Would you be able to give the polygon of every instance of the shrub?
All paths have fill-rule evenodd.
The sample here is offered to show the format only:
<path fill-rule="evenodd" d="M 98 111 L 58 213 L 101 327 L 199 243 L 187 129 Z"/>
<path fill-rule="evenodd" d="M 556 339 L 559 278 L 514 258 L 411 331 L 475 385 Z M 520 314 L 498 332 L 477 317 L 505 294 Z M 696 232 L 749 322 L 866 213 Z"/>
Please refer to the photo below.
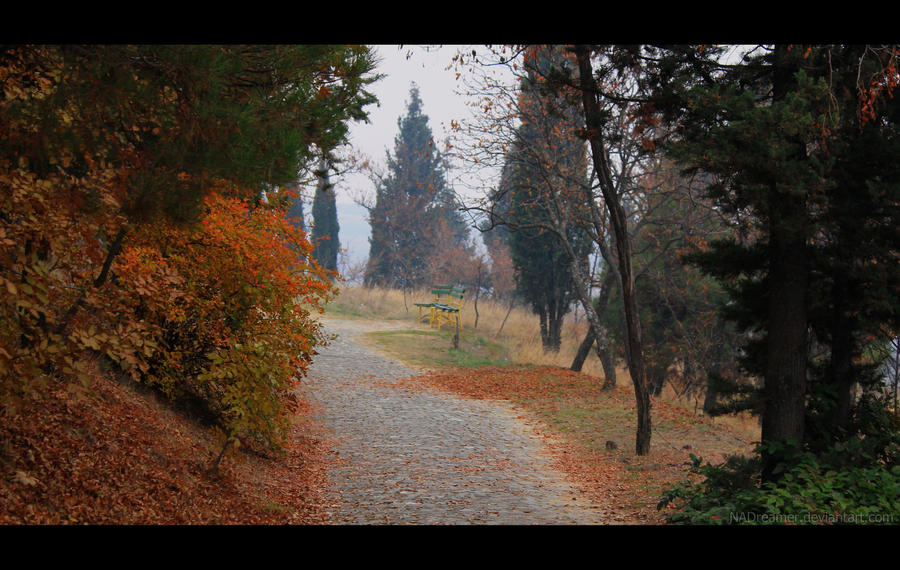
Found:
<path fill-rule="evenodd" d="M 325 337 L 313 315 L 334 292 L 325 272 L 311 259 L 312 248 L 303 233 L 285 220 L 284 211 L 268 204 L 254 205 L 228 196 L 224 190 L 206 199 L 207 214 L 196 228 L 186 231 L 174 227 L 154 229 L 133 240 L 134 245 L 123 251 L 122 285 L 133 306 L 155 332 L 154 343 L 160 347 L 148 356 L 131 351 L 113 356 L 137 378 L 154 385 L 172 397 L 198 403 L 225 432 L 229 442 L 251 441 L 271 450 L 279 450 L 289 427 L 290 393 Z M 189 281 L 172 275 L 190 276 Z"/>
<path fill-rule="evenodd" d="M 778 482 L 756 483 L 759 466 L 756 459 L 732 458 L 721 466 L 701 465 L 701 459 L 692 455 L 692 471 L 706 478 L 698 484 L 683 483 L 666 490 L 659 504 L 660 509 L 672 505 L 677 509 L 666 517 L 669 523 L 680 524 L 792 524 L 805 525 L 828 524 L 863 524 L 900 523 L 900 465 L 866 466 L 837 471 L 824 466 L 814 455 L 807 453 L 794 467 L 784 472 Z"/>

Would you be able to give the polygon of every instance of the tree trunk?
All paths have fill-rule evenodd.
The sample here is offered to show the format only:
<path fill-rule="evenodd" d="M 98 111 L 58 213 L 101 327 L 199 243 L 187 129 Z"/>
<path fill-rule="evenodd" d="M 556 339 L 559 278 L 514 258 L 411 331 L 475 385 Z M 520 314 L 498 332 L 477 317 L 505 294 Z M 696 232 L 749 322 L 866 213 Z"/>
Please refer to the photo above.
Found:
<path fill-rule="evenodd" d="M 540 322 L 540 330 L 543 350 L 547 352 L 558 352 L 561 344 L 561 329 L 563 318 L 557 308 L 551 304 L 548 306 L 541 306 L 538 311 Z"/>
<path fill-rule="evenodd" d="M 714 387 L 707 383 L 704 399 L 703 406 L 703 411 L 707 416 L 711 416 L 716 406 L 717 402 L 717 392 Z"/>
<path fill-rule="evenodd" d="M 612 356 L 609 346 L 605 342 L 603 347 L 601 348 L 598 340 L 597 349 L 598 353 L 604 373 L 605 378 L 602 390 L 611 390 L 615 388 L 617 381 L 617 375 L 615 365 L 615 361 Z"/>
<path fill-rule="evenodd" d="M 232 442 L 231 438 L 226 438 L 226 439 L 218 455 L 210 465 L 207 469 L 207 473 L 214 476 L 218 476 L 219 472 L 219 466 L 221 461 L 225 455 Z"/>
<path fill-rule="evenodd" d="M 900 408 L 898 408 L 898 384 L 900 384 L 900 378 L 897 377 L 900 375 L 900 336 L 895 340 L 896 344 L 895 346 L 894 369 L 894 412 L 895 416 L 900 417 Z"/>
<path fill-rule="evenodd" d="M 594 329 L 589 327 L 589 329 L 584 339 L 580 345 L 576 354 L 570 367 L 572 371 L 580 372 L 589 353 L 596 340 Z"/>
<path fill-rule="evenodd" d="M 104 285 L 109 276 L 114 258 L 120 253 L 124 239 L 127 233 L 127 226 L 123 226 L 118 232 L 108 248 L 106 257 L 97 278 L 92 283 L 93 288 L 98 289 Z M 71 319 L 75 316 L 82 307 L 86 296 L 86 290 L 82 290 L 78 298 L 62 317 L 56 326 L 54 332 L 60 336 L 64 335 Z"/>
<path fill-rule="evenodd" d="M 647 368 L 646 373 L 648 389 L 652 397 L 657 397 L 661 394 L 664 382 L 664 372 L 654 365 Z"/>
<path fill-rule="evenodd" d="M 761 438 L 763 443 L 802 443 L 804 434 L 807 356 L 807 336 L 805 246 L 802 240 L 791 239 L 773 228 L 775 233 L 770 270 L 770 297 L 768 313 L 767 367 L 764 390 L 764 407 Z M 764 458 L 764 478 L 771 479 L 777 458 Z M 773 209 L 782 210 L 793 209 L 786 199 Z"/>
<path fill-rule="evenodd" d="M 473 307 L 474 307 L 475 317 L 473 327 L 473 329 L 477 329 L 479 318 L 478 304 L 478 300 L 480 289 L 480 285 L 476 290 L 476 294 L 474 298 Z"/>
<path fill-rule="evenodd" d="M 474 303 L 473 303 L 475 315 L 473 329 L 477 329 L 479 319 L 478 302 L 480 294 L 482 284 L 483 274 L 483 266 L 481 261 L 479 258 L 479 262 L 475 287 Z"/>
<path fill-rule="evenodd" d="M 509 317 L 514 306 L 514 301 L 510 301 L 508 309 L 506 314 L 500 326 L 494 336 L 495 338 L 499 336 L 503 329 Z"/>
<path fill-rule="evenodd" d="M 564 320 L 564 316 L 560 310 L 551 310 L 548 321 L 548 345 L 544 348 L 553 352 L 558 353 L 561 346 L 561 339 L 562 325 Z"/>
<path fill-rule="evenodd" d="M 651 430 L 650 401 L 645 376 L 641 330 L 635 293 L 630 239 L 627 232 L 626 214 L 616 192 L 603 137 L 603 116 L 596 97 L 597 92 L 590 59 L 591 48 L 579 44 L 574 50 L 578 61 L 580 85 L 585 117 L 585 134 L 589 144 L 592 158 L 615 237 L 619 266 L 620 285 L 626 317 L 626 342 L 629 349 L 628 365 L 634 386 L 637 412 L 636 455 L 646 455 L 650 452 Z"/>
<path fill-rule="evenodd" d="M 548 318 L 546 309 L 542 306 L 538 308 L 537 313 L 539 317 L 539 326 L 542 344 L 542 346 L 545 351 L 549 350 L 549 339 Z"/>
<path fill-rule="evenodd" d="M 781 191 L 778 182 L 771 181 L 769 193 L 769 288 L 767 353 L 761 438 L 763 444 L 801 444 L 804 435 L 807 358 L 807 309 L 806 208 L 804 195 L 789 191 Z M 773 96 L 776 101 L 783 99 L 793 81 L 793 68 L 776 62 L 773 78 Z M 778 457 L 764 450 L 763 455 L 763 479 L 769 481 L 777 478 L 773 470 L 779 461 Z M 805 150 L 799 142 L 790 141 L 794 143 L 794 159 L 799 160 Z M 786 46 L 776 46 L 776 52 L 786 50 Z"/>
<path fill-rule="evenodd" d="M 601 329 L 600 334 L 591 326 L 585 338 L 581 344 L 570 368 L 574 371 L 580 372 L 592 346 L 596 346 L 596 352 L 603 368 L 605 378 L 603 389 L 606 390 L 614 388 L 617 380 L 614 362 L 606 336 Z M 607 267 L 601 285 L 599 294 L 594 306 L 598 317 L 606 311 L 612 288 L 616 282 L 616 273 L 611 267 Z"/>
<path fill-rule="evenodd" d="M 854 383 L 852 363 L 853 347 L 853 335 L 854 325 L 851 318 L 846 313 L 846 287 L 843 279 L 838 278 L 836 282 L 833 297 L 833 317 L 831 337 L 831 354 L 828 372 L 828 380 L 837 392 L 831 422 L 831 428 L 834 434 L 849 423 L 852 387 Z"/>

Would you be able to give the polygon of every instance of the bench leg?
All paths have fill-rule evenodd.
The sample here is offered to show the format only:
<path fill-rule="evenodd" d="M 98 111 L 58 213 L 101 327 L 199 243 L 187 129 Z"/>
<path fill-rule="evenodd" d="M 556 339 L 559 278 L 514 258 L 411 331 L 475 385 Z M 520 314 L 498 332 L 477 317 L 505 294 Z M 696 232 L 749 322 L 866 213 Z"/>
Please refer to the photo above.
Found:
<path fill-rule="evenodd" d="M 444 324 L 454 324 L 454 319 L 458 328 L 460 324 L 458 312 L 451 312 L 455 317 L 446 316 L 442 313 L 441 315 L 436 316 L 436 320 L 438 324 L 438 329 L 439 331 Z"/>

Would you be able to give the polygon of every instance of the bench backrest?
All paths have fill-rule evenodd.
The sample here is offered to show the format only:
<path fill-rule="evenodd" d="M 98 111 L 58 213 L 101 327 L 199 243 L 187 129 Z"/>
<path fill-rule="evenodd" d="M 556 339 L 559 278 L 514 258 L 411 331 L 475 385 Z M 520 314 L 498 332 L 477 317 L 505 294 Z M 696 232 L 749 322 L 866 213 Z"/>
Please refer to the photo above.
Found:
<path fill-rule="evenodd" d="M 459 309 L 461 305 L 464 295 L 466 289 L 458 287 L 453 287 L 448 294 L 448 300 L 446 304 L 452 307 Z"/>
<path fill-rule="evenodd" d="M 461 303 L 465 292 L 464 288 L 456 286 L 436 286 L 431 289 L 431 292 L 434 296 L 434 303 L 444 305 L 460 308 Z"/>
<path fill-rule="evenodd" d="M 441 304 L 445 303 L 449 294 L 452 289 L 452 286 L 434 286 L 431 290 L 431 292 L 434 296 L 433 302 Z"/>

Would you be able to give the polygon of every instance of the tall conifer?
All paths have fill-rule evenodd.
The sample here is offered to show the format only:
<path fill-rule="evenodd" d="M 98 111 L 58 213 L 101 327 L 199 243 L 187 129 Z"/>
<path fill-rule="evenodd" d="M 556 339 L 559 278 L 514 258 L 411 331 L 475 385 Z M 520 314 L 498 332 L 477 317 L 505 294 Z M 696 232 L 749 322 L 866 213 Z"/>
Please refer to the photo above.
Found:
<path fill-rule="evenodd" d="M 337 271 L 337 260 L 340 247 L 339 232 L 339 224 L 337 215 L 336 198 L 334 186 L 329 180 L 327 161 L 323 159 L 320 163 L 316 174 L 319 178 L 313 202 L 312 213 L 313 218 L 312 241 L 314 248 L 314 257 L 321 267 L 330 271 Z"/>
<path fill-rule="evenodd" d="M 520 85 L 520 113 L 521 125 L 518 129 L 515 148 L 507 155 L 497 195 L 509 223 L 515 229 L 507 234 L 516 276 L 517 291 L 530 305 L 535 314 L 539 316 L 543 347 L 547 350 L 560 350 L 562 321 L 575 300 L 569 256 L 555 233 L 546 229 L 550 225 L 567 224 L 566 237 L 580 256 L 586 257 L 590 250 L 590 241 L 573 217 L 557 211 L 555 204 L 573 201 L 587 181 L 586 153 L 583 141 L 572 136 L 579 123 L 575 114 L 577 108 L 569 104 L 561 97 L 542 92 L 541 87 L 552 66 L 565 62 L 560 46 L 535 46 L 530 49 L 527 61 L 529 72 Z"/>
<path fill-rule="evenodd" d="M 450 246 L 465 248 L 468 232 L 451 190 L 446 182 L 443 158 L 436 147 L 427 117 L 422 111 L 422 101 L 417 87 L 412 85 L 406 115 L 398 119 L 398 133 L 393 154 L 387 153 L 388 175 L 376 186 L 376 202 L 368 213 L 372 234 L 370 238 L 370 253 L 364 278 L 366 284 L 408 288 L 424 284 L 432 277 L 431 269 L 441 249 Z"/>
<path fill-rule="evenodd" d="M 735 236 L 711 244 L 709 251 L 692 259 L 705 271 L 726 283 L 731 299 L 727 313 L 742 329 L 752 333 L 743 349 L 743 370 L 764 380 L 762 391 L 753 395 L 761 405 L 764 478 L 776 478 L 778 464 L 788 456 L 780 450 L 831 444 L 847 434 L 851 385 L 867 379 L 859 361 L 867 342 L 897 330 L 897 160 L 897 101 L 882 95 L 869 107 L 865 106 L 869 86 L 858 81 L 875 77 L 885 90 L 897 84 L 896 48 L 881 46 L 782 46 L 757 49 L 732 66 L 720 66 L 717 50 L 673 49 L 664 66 L 657 103 L 663 108 L 678 99 L 679 139 L 669 151 L 692 170 L 712 173 L 717 181 L 708 188 L 710 197 L 735 226 Z"/>

